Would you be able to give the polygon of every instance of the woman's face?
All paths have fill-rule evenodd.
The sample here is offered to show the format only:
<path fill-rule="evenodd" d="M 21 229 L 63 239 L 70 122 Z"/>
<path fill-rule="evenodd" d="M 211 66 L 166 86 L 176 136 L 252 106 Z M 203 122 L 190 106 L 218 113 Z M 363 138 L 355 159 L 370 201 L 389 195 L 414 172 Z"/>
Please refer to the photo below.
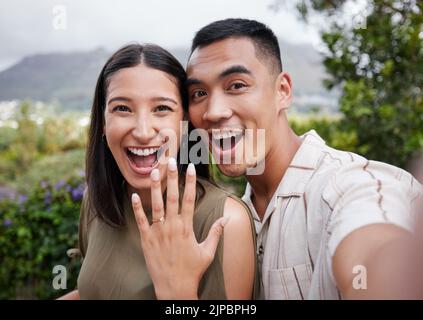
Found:
<path fill-rule="evenodd" d="M 150 173 L 155 168 L 159 168 L 162 181 L 166 176 L 166 165 L 168 156 L 176 157 L 179 144 L 180 123 L 184 114 L 181 99 L 176 80 L 169 74 L 140 64 L 134 67 L 121 69 L 113 75 L 110 79 L 106 97 L 104 133 L 109 147 L 118 166 L 126 181 L 136 190 L 150 189 Z"/>

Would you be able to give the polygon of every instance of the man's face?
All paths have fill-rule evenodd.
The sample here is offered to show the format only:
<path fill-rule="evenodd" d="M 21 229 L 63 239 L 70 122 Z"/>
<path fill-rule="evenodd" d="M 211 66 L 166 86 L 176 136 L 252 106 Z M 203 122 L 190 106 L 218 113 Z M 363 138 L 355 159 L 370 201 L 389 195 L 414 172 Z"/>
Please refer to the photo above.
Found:
<path fill-rule="evenodd" d="M 269 66 L 264 60 L 257 58 L 254 44 L 247 38 L 228 38 L 197 49 L 193 53 L 188 63 L 187 70 L 188 77 L 189 111 L 190 119 L 195 127 L 207 130 L 209 134 L 210 148 L 220 169 L 225 175 L 232 176 L 244 175 L 248 167 L 253 166 L 264 159 L 271 149 L 272 142 L 279 138 L 273 132 L 272 127 L 278 116 L 278 105 L 280 101 L 278 94 L 276 76 L 270 70 Z M 255 158 L 248 155 L 247 148 L 254 151 L 253 156 L 261 143 L 264 151 Z M 263 139 L 259 139 L 258 129 L 265 129 L 265 147 Z M 230 164 L 222 163 L 222 157 L 231 159 Z M 248 131 L 254 134 L 246 134 Z"/>

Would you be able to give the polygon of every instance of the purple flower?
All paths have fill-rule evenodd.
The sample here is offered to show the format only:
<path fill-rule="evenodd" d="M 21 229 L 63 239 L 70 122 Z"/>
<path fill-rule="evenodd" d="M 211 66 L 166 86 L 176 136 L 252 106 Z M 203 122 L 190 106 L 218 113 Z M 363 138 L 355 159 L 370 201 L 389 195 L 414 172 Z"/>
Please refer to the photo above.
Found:
<path fill-rule="evenodd" d="M 52 200 L 51 193 L 50 191 L 47 191 L 44 198 L 44 204 L 46 205 L 50 205 Z"/>
<path fill-rule="evenodd" d="M 67 192 L 71 192 L 72 190 L 72 186 L 68 184 L 65 186 L 66 193 Z"/>
<path fill-rule="evenodd" d="M 48 183 L 44 180 L 40 182 L 40 187 L 44 189 L 47 188 L 48 184 Z"/>
<path fill-rule="evenodd" d="M 65 181 L 64 180 L 60 180 L 60 181 L 56 183 L 55 188 L 56 191 L 58 191 L 65 185 Z"/>
<path fill-rule="evenodd" d="M 27 200 L 28 199 L 27 195 L 19 195 L 18 200 L 19 201 L 17 201 L 19 205 L 20 205 L 24 204 Z"/>
<path fill-rule="evenodd" d="M 79 201 L 81 200 L 83 196 L 84 189 L 81 185 L 76 188 L 72 190 L 72 198 L 74 202 Z"/>
<path fill-rule="evenodd" d="M 6 219 L 3 224 L 4 226 L 8 228 L 8 227 L 12 226 L 13 223 L 12 222 L 10 219 Z"/>

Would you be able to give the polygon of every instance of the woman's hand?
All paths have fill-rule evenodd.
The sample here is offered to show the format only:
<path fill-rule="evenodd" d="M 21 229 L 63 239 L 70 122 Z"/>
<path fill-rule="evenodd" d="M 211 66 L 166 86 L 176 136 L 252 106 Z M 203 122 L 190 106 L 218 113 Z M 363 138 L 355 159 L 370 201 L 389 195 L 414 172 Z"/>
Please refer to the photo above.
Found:
<path fill-rule="evenodd" d="M 164 208 L 159 169 L 154 169 L 151 174 L 152 225 L 150 225 L 145 215 L 141 201 L 137 194 L 132 194 L 132 204 L 141 238 L 141 243 L 145 257 L 147 266 L 155 288 L 157 299 L 198 299 L 197 291 L 199 283 L 204 273 L 213 260 L 218 243 L 227 219 L 222 217 L 213 224 L 205 241 L 199 244 L 196 239 L 193 228 L 193 220 L 196 191 L 196 175 L 193 163 L 188 166 L 184 193 L 181 207 L 179 211 L 179 195 L 177 166 L 174 158 L 170 158 L 168 163 L 167 178 L 167 186 L 166 211 Z"/>

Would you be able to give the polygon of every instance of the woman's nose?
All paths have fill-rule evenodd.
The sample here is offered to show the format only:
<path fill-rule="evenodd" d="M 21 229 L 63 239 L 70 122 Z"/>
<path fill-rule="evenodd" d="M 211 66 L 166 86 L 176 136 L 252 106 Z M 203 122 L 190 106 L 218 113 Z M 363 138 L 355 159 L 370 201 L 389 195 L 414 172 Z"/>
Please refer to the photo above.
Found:
<path fill-rule="evenodd" d="M 148 117 L 141 115 L 137 117 L 137 121 L 135 123 L 132 131 L 132 135 L 141 143 L 144 144 L 148 144 L 157 134 L 157 132 L 154 127 L 152 121 Z"/>

